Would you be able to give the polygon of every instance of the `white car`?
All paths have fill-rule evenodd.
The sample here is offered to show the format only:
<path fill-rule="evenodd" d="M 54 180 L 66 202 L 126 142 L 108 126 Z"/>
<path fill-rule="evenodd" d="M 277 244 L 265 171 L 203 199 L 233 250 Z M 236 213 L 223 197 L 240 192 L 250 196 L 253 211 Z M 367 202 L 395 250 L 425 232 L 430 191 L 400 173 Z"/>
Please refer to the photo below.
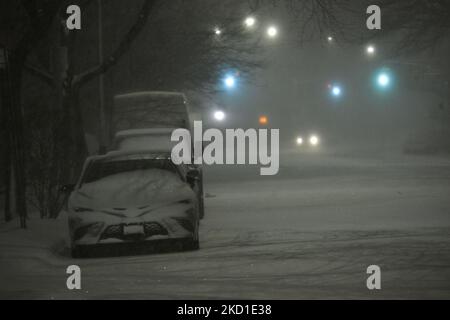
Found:
<path fill-rule="evenodd" d="M 198 190 L 199 172 L 195 168 L 174 165 L 170 158 L 170 153 L 164 152 L 160 153 L 153 151 L 115 151 L 102 156 L 95 156 L 87 159 L 79 182 L 75 185 L 68 201 L 69 223 L 73 257 L 87 256 L 96 249 L 104 246 L 121 244 L 145 246 L 156 241 L 175 242 L 185 249 L 199 249 L 199 203 Z"/>

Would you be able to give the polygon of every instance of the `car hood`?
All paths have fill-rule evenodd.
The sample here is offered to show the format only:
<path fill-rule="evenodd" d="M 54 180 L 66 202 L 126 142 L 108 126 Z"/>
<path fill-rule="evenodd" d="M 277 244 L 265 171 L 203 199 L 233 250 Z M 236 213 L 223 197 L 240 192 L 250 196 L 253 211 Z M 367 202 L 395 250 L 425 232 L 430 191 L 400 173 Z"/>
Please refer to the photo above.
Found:
<path fill-rule="evenodd" d="M 140 215 L 164 206 L 177 203 L 181 201 L 194 200 L 195 195 L 189 185 L 181 180 L 178 175 L 169 171 L 157 169 L 149 169 L 147 170 L 139 170 L 112 175 L 93 182 L 83 184 L 81 187 L 73 192 L 69 200 L 69 208 L 73 210 L 77 208 L 88 211 L 100 211 L 120 216 L 129 215 L 135 216 Z"/>

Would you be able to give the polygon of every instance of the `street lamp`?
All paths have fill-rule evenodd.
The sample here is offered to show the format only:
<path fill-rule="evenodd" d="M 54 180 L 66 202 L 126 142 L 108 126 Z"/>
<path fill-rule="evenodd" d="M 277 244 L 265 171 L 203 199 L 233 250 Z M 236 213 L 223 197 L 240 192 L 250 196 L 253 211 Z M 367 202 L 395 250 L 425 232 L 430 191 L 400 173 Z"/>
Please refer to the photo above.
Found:
<path fill-rule="evenodd" d="M 256 22 L 256 19 L 254 17 L 250 16 L 245 19 L 244 23 L 246 27 L 250 28 L 254 26 Z"/>
<path fill-rule="evenodd" d="M 220 122 L 224 120 L 225 118 L 225 113 L 223 111 L 219 110 L 214 112 L 214 119 Z"/>
<path fill-rule="evenodd" d="M 214 33 L 218 36 L 222 34 L 222 32 L 220 28 L 217 27 L 214 29 Z"/>
<path fill-rule="evenodd" d="M 342 94 L 342 90 L 340 86 L 338 85 L 331 85 L 333 86 L 329 86 L 331 90 L 331 94 L 335 97 L 338 97 Z"/>
<path fill-rule="evenodd" d="M 336 86 L 335 85 L 332 89 L 332 94 L 335 96 L 340 96 L 341 92 L 341 91 L 340 87 Z"/>
<path fill-rule="evenodd" d="M 297 137 L 296 141 L 297 143 L 297 145 L 303 145 L 303 138 L 301 137 Z"/>
<path fill-rule="evenodd" d="M 259 117 L 259 122 L 261 125 L 265 125 L 268 124 L 268 117 L 264 115 L 263 115 Z"/>
<path fill-rule="evenodd" d="M 390 76 L 385 72 L 383 72 L 378 75 L 377 80 L 378 85 L 383 88 L 388 87 L 390 83 Z"/>
<path fill-rule="evenodd" d="M 327 38 L 328 42 L 332 42 L 333 41 L 333 37 L 332 36 L 328 36 Z"/>
<path fill-rule="evenodd" d="M 374 55 L 376 50 L 375 51 L 375 47 L 371 45 L 370 45 L 366 47 L 366 53 L 369 55 Z"/>
<path fill-rule="evenodd" d="M 267 31 L 267 35 L 271 38 L 275 38 L 278 34 L 278 30 L 275 26 L 271 26 L 269 27 L 268 27 Z"/>
<path fill-rule="evenodd" d="M 230 89 L 234 88 L 236 84 L 236 80 L 234 76 L 230 75 L 229 75 L 225 77 L 224 82 L 225 86 L 229 89 Z"/>

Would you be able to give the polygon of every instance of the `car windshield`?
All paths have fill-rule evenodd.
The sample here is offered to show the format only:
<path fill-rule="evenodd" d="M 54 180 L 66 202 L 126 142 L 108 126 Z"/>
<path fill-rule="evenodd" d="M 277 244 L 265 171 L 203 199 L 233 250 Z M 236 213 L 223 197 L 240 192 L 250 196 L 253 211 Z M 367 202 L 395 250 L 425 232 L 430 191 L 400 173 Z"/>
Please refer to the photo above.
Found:
<path fill-rule="evenodd" d="M 102 160 L 93 162 L 87 169 L 82 180 L 82 184 L 96 181 L 111 175 L 115 175 L 120 173 L 136 171 L 140 170 L 157 169 L 168 171 L 173 173 L 180 174 L 177 168 L 170 159 L 124 159 L 120 160 Z"/>

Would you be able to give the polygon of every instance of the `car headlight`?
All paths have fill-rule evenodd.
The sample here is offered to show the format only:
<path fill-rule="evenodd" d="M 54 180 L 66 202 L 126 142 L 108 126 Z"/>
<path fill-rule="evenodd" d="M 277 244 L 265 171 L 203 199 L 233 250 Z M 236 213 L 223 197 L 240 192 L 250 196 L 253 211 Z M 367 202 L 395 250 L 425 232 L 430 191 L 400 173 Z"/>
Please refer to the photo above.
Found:
<path fill-rule="evenodd" d="M 297 137 L 296 142 L 298 146 L 303 145 L 303 141 L 304 142 L 302 137 L 298 136 L 300 137 Z"/>
<path fill-rule="evenodd" d="M 317 146 L 319 143 L 319 137 L 315 135 L 311 135 L 309 139 L 309 141 L 310 145 L 315 146 Z"/>

